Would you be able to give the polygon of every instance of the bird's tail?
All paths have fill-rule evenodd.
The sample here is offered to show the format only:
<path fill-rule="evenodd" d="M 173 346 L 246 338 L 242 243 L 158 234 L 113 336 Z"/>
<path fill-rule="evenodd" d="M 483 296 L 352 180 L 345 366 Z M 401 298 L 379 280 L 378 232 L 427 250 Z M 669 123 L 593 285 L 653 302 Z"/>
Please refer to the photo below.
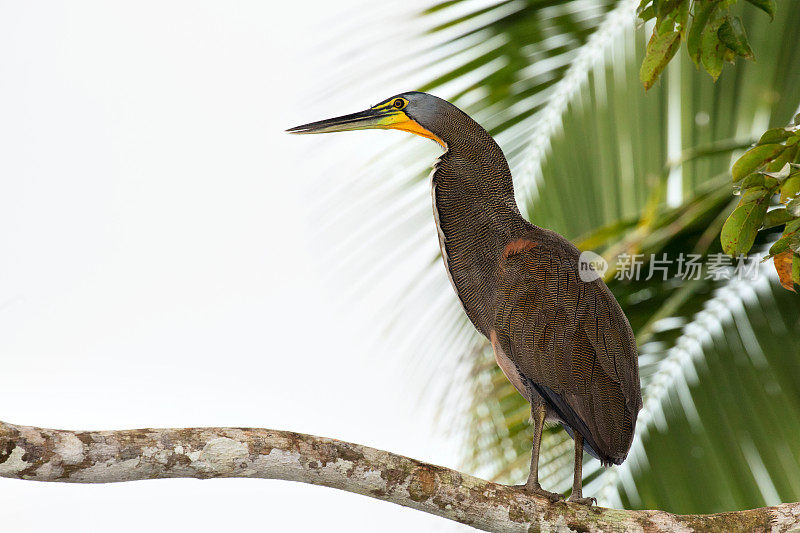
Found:
<path fill-rule="evenodd" d="M 586 424 L 561 396 L 548 387 L 531 383 L 535 390 L 556 413 L 561 420 L 564 427 L 572 439 L 576 430 L 584 438 L 584 450 L 592 456 L 600 460 L 604 467 L 613 464 L 621 464 L 625 459 L 626 455 L 619 456 L 615 455 L 611 455 L 603 452 Z"/>

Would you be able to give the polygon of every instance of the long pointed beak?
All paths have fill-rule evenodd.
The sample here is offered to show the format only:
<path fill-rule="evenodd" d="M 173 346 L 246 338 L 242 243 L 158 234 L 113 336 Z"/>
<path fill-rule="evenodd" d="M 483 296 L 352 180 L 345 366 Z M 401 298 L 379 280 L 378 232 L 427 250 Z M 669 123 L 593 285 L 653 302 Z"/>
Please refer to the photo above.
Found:
<path fill-rule="evenodd" d="M 315 122 L 287 129 L 286 132 L 296 134 L 313 134 L 346 131 L 377 128 L 387 128 L 396 123 L 408 120 L 404 113 L 400 110 L 389 108 L 378 109 L 373 108 L 363 111 L 329 119 Z"/>

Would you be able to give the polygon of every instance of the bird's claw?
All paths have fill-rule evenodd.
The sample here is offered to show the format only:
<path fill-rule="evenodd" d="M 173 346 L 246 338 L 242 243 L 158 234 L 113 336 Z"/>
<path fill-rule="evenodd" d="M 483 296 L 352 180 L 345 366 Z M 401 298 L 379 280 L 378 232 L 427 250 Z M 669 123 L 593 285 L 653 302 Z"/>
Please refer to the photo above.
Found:
<path fill-rule="evenodd" d="M 568 502 L 591 506 L 597 504 L 596 498 L 592 497 L 576 497 L 570 496 L 567 500 Z"/>
<path fill-rule="evenodd" d="M 538 484 L 527 484 L 517 485 L 513 487 L 523 491 L 529 494 L 543 497 L 549 500 L 554 503 L 563 500 L 564 498 L 563 494 L 548 491 L 544 489 Z"/>

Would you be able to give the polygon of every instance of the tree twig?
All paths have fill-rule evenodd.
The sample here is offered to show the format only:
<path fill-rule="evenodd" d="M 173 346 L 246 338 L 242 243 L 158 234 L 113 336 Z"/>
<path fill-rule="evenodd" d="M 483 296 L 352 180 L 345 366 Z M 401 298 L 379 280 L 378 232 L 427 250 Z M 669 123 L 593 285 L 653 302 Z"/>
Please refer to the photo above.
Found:
<path fill-rule="evenodd" d="M 549 501 L 528 495 L 517 489 L 479 479 L 462 473 L 365 446 L 293 432 L 263 429 L 229 428 L 149 429 L 110 431 L 66 431 L 14 425 L 0 422 L 0 476 L 39 481 L 85 483 L 104 483 L 160 478 L 193 478 L 240 477 L 290 480 L 335 488 L 391 502 L 493 532 L 589 531 L 789 531 L 800 528 L 800 503 L 713 515 L 675 515 L 661 511 L 625 511 Z"/>

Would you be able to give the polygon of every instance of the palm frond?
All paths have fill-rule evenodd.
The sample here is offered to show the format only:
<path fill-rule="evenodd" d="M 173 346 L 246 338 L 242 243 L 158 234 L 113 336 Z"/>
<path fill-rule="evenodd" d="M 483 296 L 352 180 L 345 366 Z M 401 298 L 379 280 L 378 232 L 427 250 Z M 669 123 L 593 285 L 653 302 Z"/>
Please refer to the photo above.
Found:
<path fill-rule="evenodd" d="M 681 513 L 709 512 L 709 504 L 713 510 L 731 510 L 756 505 L 771 505 L 800 498 L 800 484 L 796 473 L 800 467 L 800 452 L 794 444 L 794 436 L 800 429 L 800 400 L 795 362 L 800 354 L 800 300 L 783 293 L 773 277 L 760 277 L 756 282 L 734 281 L 715 290 L 700 312 L 681 328 L 682 333 L 655 365 L 643 365 L 644 408 L 637 424 L 637 437 L 625 464 L 605 471 L 587 484 L 587 488 L 610 506 L 648 507 L 657 504 Z M 658 353 L 662 348 L 644 344 L 642 354 Z M 697 501 L 696 494 L 705 494 L 702 503 Z"/>

